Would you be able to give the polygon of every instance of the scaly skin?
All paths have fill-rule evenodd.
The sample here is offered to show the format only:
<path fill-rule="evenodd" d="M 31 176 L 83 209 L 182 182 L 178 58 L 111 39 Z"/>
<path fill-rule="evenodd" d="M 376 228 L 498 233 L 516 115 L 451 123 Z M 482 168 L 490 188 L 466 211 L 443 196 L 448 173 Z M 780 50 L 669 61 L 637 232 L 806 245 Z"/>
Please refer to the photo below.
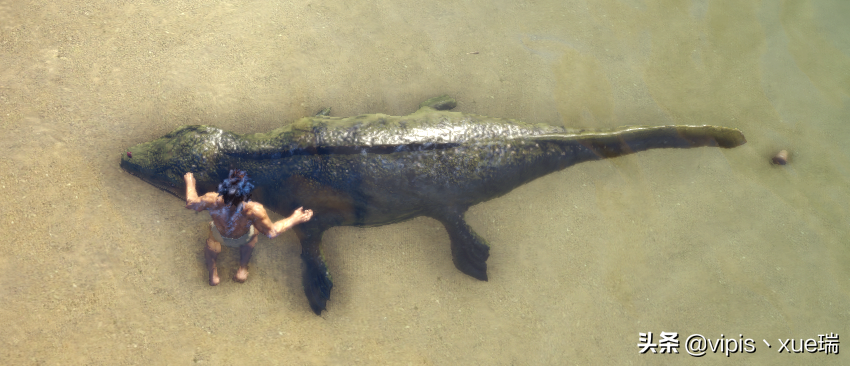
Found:
<path fill-rule="evenodd" d="M 313 219 L 294 228 L 302 244 L 302 258 L 305 263 L 303 285 L 312 309 L 318 315 L 324 310 L 333 286 L 321 252 L 321 235 L 330 227 L 344 225 L 366 227 L 393 223 L 424 215 L 441 221 L 448 231 L 455 265 L 461 271 L 477 279 L 487 280 L 486 262 L 490 247 L 464 222 L 464 214 L 471 205 L 500 196 L 529 181 L 580 162 L 618 156 L 653 148 L 686 148 L 702 146 L 735 147 L 746 142 L 742 133 L 735 129 L 712 126 L 634 126 L 605 131 L 571 130 L 560 127 L 447 111 L 455 106 L 454 99 L 444 96 L 425 101 L 415 113 L 405 116 L 374 114 L 343 118 L 320 115 L 305 118 L 267 133 L 241 135 L 206 126 L 183 126 L 157 140 L 132 147 L 122 158 L 121 168 L 181 198 L 184 191 L 182 176 L 186 171 L 195 173 L 199 194 L 214 190 L 233 168 L 245 169 L 255 183 L 254 200 L 285 217 L 300 206 L 314 210 Z"/>

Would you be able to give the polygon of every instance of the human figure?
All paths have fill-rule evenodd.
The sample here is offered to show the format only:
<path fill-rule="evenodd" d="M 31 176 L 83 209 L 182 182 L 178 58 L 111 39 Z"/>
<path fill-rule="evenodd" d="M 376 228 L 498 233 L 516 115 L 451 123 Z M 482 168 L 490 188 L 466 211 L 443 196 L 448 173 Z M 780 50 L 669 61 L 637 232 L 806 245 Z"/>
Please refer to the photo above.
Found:
<path fill-rule="evenodd" d="M 212 287 L 220 283 L 215 260 L 221 251 L 221 244 L 240 249 L 240 264 L 233 280 L 242 283 L 246 281 L 248 274 L 247 267 L 257 240 L 257 230 L 270 238 L 274 237 L 294 226 L 310 220 L 313 212 L 300 207 L 289 217 L 272 223 L 262 204 L 250 201 L 253 186 L 249 181 L 247 174 L 243 171 L 236 169 L 230 171 L 229 177 L 219 184 L 217 192 L 211 192 L 199 197 L 196 191 L 196 182 L 192 172 L 187 172 L 184 176 L 186 187 L 186 208 L 199 212 L 208 209 L 212 220 L 210 224 L 210 235 L 206 242 L 205 255 L 206 263 L 209 273 L 209 283 Z"/>

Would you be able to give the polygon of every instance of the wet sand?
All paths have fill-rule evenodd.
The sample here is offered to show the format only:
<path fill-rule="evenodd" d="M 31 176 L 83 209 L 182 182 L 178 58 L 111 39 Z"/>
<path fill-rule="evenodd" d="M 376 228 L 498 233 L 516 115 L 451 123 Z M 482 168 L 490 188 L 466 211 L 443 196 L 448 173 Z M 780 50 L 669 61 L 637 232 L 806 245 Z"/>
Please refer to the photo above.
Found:
<path fill-rule="evenodd" d="M 0 365 L 222 364 L 409 364 L 413 365 L 658 364 L 693 361 L 684 348 L 685 339 L 696 332 L 710 338 L 754 338 L 756 353 L 708 354 L 698 362 L 748 364 L 843 364 L 844 355 L 777 354 L 780 338 L 808 339 L 827 332 L 849 335 L 850 271 L 850 151 L 849 147 L 850 39 L 846 2 L 666 1 L 355 3 L 332 2 L 70 1 L 0 2 L 0 207 L 0 324 Z M 221 286 L 207 286 L 202 253 L 209 216 L 185 210 L 181 201 L 120 170 L 118 160 L 127 147 L 162 136 L 182 124 L 207 124 L 242 133 L 267 131 L 330 105 L 335 116 L 377 113 L 410 114 L 423 99 L 446 93 L 457 98 L 460 111 L 575 127 L 602 128 L 634 124 L 714 124 L 742 129 L 749 143 L 736 149 L 656 150 L 616 159 L 581 164 L 545 177 L 469 210 L 468 221 L 491 245 L 488 282 L 476 281 L 453 268 L 446 231 L 427 217 L 376 228 L 334 228 L 325 234 L 325 251 L 335 285 L 327 313 L 316 317 L 301 292 L 299 245 L 291 232 L 273 240 L 260 238 L 246 284 L 233 283 L 237 252 L 226 249 L 220 257 Z M 638 354 L 640 332 L 679 332 L 679 355 Z M 783 148 L 792 153 L 788 166 L 770 166 L 770 157 Z"/>

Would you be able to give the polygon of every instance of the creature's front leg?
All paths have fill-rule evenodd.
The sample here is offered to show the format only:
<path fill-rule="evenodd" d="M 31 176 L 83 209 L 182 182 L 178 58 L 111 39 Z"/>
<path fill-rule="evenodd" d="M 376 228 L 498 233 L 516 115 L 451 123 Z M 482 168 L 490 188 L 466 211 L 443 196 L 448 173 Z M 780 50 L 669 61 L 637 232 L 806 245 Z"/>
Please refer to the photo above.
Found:
<path fill-rule="evenodd" d="M 329 299 L 331 290 L 333 285 L 330 275 L 321 252 L 321 240 L 324 229 L 306 223 L 296 227 L 295 231 L 302 245 L 302 252 L 301 257 L 305 265 L 302 277 L 302 283 L 304 288 L 305 294 L 312 309 L 317 315 L 321 315 L 321 312 L 326 309 L 326 303 Z"/>

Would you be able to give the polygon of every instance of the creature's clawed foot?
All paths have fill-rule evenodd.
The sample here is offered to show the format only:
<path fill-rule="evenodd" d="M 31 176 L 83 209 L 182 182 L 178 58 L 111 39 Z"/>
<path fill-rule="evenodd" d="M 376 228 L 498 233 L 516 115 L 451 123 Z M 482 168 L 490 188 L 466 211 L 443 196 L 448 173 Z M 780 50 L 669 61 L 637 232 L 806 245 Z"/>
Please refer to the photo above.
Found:
<path fill-rule="evenodd" d="M 314 258 L 301 254 L 305 265 L 302 280 L 305 293 L 312 309 L 317 315 L 321 315 L 321 312 L 326 309 L 326 303 L 329 299 L 333 285 L 330 275 L 324 262 L 319 258 Z"/>
<path fill-rule="evenodd" d="M 446 207 L 446 209 L 434 217 L 444 225 L 450 238 L 453 261 L 456 267 L 462 272 L 472 277 L 484 281 L 488 281 L 486 260 L 489 258 L 489 246 L 483 238 L 473 231 L 465 221 L 463 217 L 466 211 L 466 207 Z"/>
<path fill-rule="evenodd" d="M 459 245 L 453 240 L 452 245 L 453 261 L 456 267 L 462 272 L 476 279 L 484 281 L 488 281 L 487 270 L 487 266 L 486 261 L 489 256 L 489 246 L 485 245 L 474 233 L 470 233 L 476 237 L 463 241 L 463 245 Z"/>

